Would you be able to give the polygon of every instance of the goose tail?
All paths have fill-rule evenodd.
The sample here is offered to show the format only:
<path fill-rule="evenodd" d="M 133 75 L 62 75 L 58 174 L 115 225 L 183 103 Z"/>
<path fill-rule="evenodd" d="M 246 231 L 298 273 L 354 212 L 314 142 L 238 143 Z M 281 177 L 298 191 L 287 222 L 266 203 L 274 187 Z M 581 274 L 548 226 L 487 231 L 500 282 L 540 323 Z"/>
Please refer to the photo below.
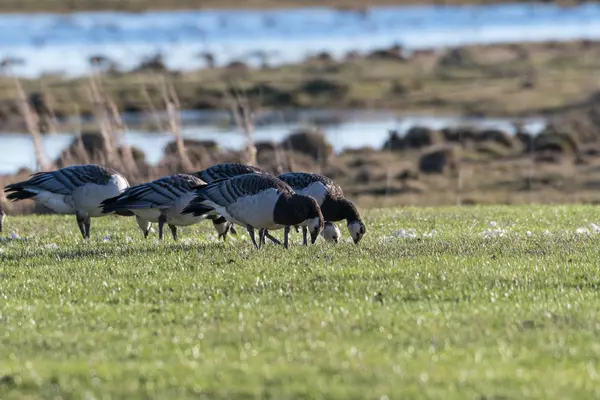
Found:
<path fill-rule="evenodd" d="M 35 197 L 38 193 L 34 189 L 25 187 L 22 182 L 20 183 L 16 183 L 7 185 L 4 189 L 5 193 L 7 194 L 6 198 L 11 201 L 14 202 Z"/>

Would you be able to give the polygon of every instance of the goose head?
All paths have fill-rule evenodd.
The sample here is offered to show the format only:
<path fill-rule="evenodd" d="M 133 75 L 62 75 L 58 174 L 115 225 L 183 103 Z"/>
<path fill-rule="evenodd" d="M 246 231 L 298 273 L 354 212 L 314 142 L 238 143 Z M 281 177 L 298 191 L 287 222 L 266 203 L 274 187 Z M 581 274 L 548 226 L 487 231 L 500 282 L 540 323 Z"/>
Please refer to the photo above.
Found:
<path fill-rule="evenodd" d="M 359 244 L 358 243 L 362 238 L 366 232 L 366 227 L 362 220 L 358 219 L 360 220 L 354 220 L 347 223 L 348 230 L 355 244 Z"/>
<path fill-rule="evenodd" d="M 341 235 L 339 228 L 333 222 L 327 221 L 324 223 L 324 227 L 321 233 L 321 235 L 325 240 L 329 242 L 338 243 L 339 240 Z"/>
<path fill-rule="evenodd" d="M 293 194 L 289 200 L 290 210 L 293 215 L 292 218 L 297 221 L 286 225 L 294 225 L 299 224 L 307 227 L 311 237 L 311 243 L 314 244 L 324 226 L 324 221 L 322 213 L 318 203 L 313 197 L 305 195 Z"/>

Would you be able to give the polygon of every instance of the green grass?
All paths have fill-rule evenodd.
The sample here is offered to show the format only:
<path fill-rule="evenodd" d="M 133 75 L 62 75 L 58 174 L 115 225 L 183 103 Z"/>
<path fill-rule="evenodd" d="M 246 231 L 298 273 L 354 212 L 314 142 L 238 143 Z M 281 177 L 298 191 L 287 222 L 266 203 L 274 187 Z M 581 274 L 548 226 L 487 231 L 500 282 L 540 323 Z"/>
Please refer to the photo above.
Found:
<path fill-rule="evenodd" d="M 227 245 L 211 242 L 212 227 L 209 222 L 181 231 L 181 242 L 143 240 L 132 218 L 106 218 L 93 220 L 91 242 L 81 243 L 73 217 L 15 217 L 7 220 L 7 230 L 18 233 L 23 239 L 0 242 L 0 398 L 224 398 L 454 399 L 593 398 L 600 396 L 600 318 L 599 235 L 576 232 L 581 227 L 589 228 L 600 216 L 594 206 L 537 206 L 533 207 L 503 207 L 371 210 L 364 212 L 368 233 L 358 247 L 348 242 L 333 246 L 322 242 L 308 248 L 298 247 L 299 234 L 293 234 L 294 247 L 286 251 L 273 245 L 256 252 L 241 231 L 237 241 Z M 415 228 L 417 238 L 394 237 L 395 230 Z M 487 229 L 506 229 L 504 236 L 484 237 Z"/>

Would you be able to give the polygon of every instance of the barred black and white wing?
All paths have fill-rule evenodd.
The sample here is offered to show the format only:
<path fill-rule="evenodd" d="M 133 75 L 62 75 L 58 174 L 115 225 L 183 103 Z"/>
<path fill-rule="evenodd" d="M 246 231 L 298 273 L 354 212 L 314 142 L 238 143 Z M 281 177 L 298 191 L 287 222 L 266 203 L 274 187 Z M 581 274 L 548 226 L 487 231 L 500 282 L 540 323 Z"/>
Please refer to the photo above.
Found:
<path fill-rule="evenodd" d="M 108 184 L 113 177 L 117 176 L 128 186 L 126 178 L 117 172 L 99 165 L 90 164 L 88 165 L 78 165 L 66 167 L 56 171 L 48 172 L 40 172 L 32 175 L 29 180 L 5 186 L 5 191 L 9 200 L 15 201 L 34 197 L 41 192 L 47 192 L 62 195 L 70 195 L 77 189 L 87 184 L 104 185 Z"/>
<path fill-rule="evenodd" d="M 257 196 L 266 191 L 274 191 L 277 195 L 282 194 L 288 196 L 294 194 L 293 190 L 290 186 L 273 176 L 268 174 L 246 174 L 227 179 L 220 179 L 196 190 L 196 197 L 191 201 L 189 206 L 184 209 L 183 213 L 194 213 L 195 216 L 198 212 L 198 207 L 206 206 L 227 208 L 242 199 Z"/>
<path fill-rule="evenodd" d="M 198 177 L 204 181 L 210 183 L 220 179 L 228 178 L 248 174 L 267 174 L 267 172 L 261 168 L 245 164 L 237 163 L 222 163 L 210 167 L 204 170 L 194 173 L 193 175 Z"/>
<path fill-rule="evenodd" d="M 191 193 L 197 187 L 206 184 L 203 180 L 194 176 L 186 174 L 177 174 L 168 176 L 149 182 L 130 187 L 118 196 L 108 199 L 102 202 L 103 212 L 107 213 L 122 210 L 128 210 L 154 208 L 169 208 Z"/>
<path fill-rule="evenodd" d="M 299 172 L 292 172 L 279 175 L 278 178 L 287 183 L 298 193 L 309 195 L 315 198 L 320 205 L 321 205 L 328 196 L 334 199 L 343 198 L 344 196 L 341 187 L 328 177 L 318 174 Z"/>

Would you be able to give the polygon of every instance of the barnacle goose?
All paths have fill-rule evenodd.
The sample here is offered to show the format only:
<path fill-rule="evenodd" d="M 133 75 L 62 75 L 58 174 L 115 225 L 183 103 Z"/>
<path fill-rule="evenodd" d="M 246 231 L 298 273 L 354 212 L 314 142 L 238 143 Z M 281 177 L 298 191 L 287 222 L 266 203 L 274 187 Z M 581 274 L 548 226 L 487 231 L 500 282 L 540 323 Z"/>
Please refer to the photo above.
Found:
<path fill-rule="evenodd" d="M 132 211 L 138 218 L 138 224 L 146 238 L 149 231 L 149 225 L 141 225 L 139 220 L 158 223 L 159 239 L 162 240 L 164 224 L 168 225 L 175 241 L 177 239 L 177 227 L 195 224 L 206 218 L 212 219 L 221 237 L 225 232 L 221 227 L 221 222 L 228 223 L 224 218 L 213 213 L 206 212 L 197 216 L 180 214 L 181 212 L 195 196 L 193 191 L 198 187 L 206 184 L 203 180 L 188 174 L 174 174 L 149 182 L 130 187 L 117 196 L 106 200 L 102 202 L 103 212 L 108 213 L 118 211 Z M 214 222 L 221 217 L 223 221 Z"/>
<path fill-rule="evenodd" d="M 216 180 L 247 174 L 255 173 L 262 174 L 267 174 L 267 172 L 261 168 L 246 164 L 238 163 L 221 163 L 191 174 L 208 183 L 210 183 Z M 213 222 L 219 234 L 224 240 L 229 230 L 233 235 L 237 234 L 234 224 L 228 222 L 223 216 L 218 216 Z M 277 239 L 275 239 L 268 235 L 270 239 L 279 242 Z"/>
<path fill-rule="evenodd" d="M 291 187 L 270 174 L 246 174 L 230 178 L 217 180 L 203 187 L 196 188 L 196 196 L 183 211 L 184 215 L 190 213 L 196 215 L 204 213 L 206 208 L 213 208 L 228 220 L 238 225 L 245 226 L 256 248 L 262 243 L 267 230 L 279 229 L 284 227 L 284 247 L 288 248 L 289 227 L 300 224 L 306 225 L 310 231 L 313 244 L 323 227 L 323 217 L 320 209 L 315 199 L 309 196 L 296 194 Z M 260 235 L 258 244 L 255 237 L 254 229 L 259 229 Z"/>
<path fill-rule="evenodd" d="M 98 165 L 89 164 L 71 166 L 50 172 L 40 172 L 32 175 L 29 180 L 8 185 L 5 188 L 8 200 L 15 201 L 26 199 L 32 199 L 58 213 L 67 214 L 75 214 L 80 231 L 84 239 L 89 239 L 90 233 L 91 217 L 100 217 L 105 215 L 100 206 L 101 202 L 119 194 L 129 186 L 127 179 L 117 171 Z M 126 212 L 118 214 L 129 216 L 134 215 Z"/>
<path fill-rule="evenodd" d="M 279 175 L 278 178 L 290 185 L 297 193 L 308 195 L 316 199 L 321 208 L 325 221 L 335 221 L 346 220 L 348 229 L 355 244 L 358 243 L 366 232 L 366 228 L 355 205 L 345 198 L 341 187 L 332 180 L 322 175 L 312 173 L 296 172 L 292 172 Z M 304 239 L 304 244 L 306 244 L 306 231 L 303 227 Z"/>

